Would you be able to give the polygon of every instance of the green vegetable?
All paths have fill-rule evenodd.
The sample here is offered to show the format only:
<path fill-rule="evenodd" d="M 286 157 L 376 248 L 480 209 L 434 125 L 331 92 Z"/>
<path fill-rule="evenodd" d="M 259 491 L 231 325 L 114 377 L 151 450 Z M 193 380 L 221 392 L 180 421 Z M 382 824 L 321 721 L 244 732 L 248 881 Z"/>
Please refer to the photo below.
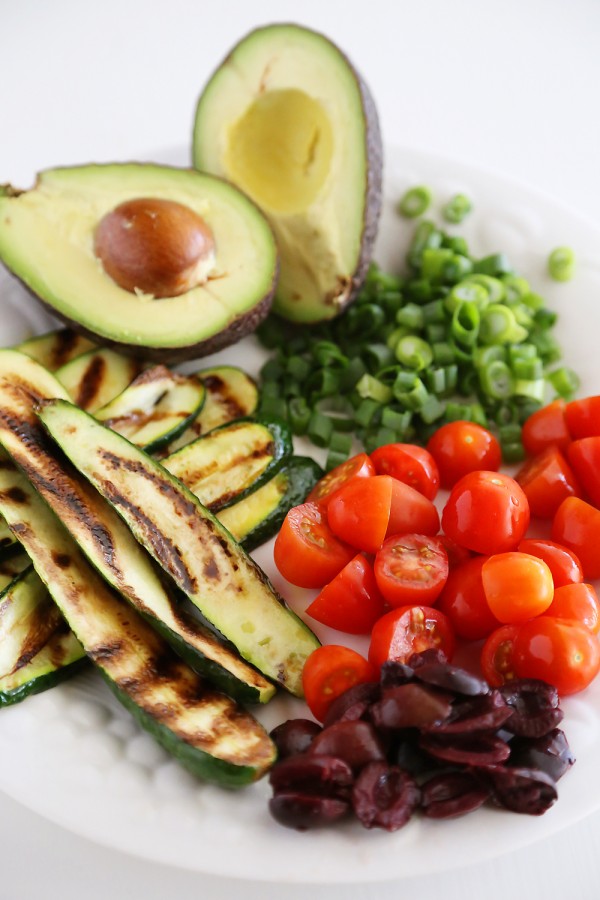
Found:
<path fill-rule="evenodd" d="M 398 205 L 398 210 L 400 214 L 407 218 L 415 218 L 424 214 L 430 205 L 432 197 L 430 189 L 425 186 L 417 186 L 408 189 L 402 197 Z"/>
<path fill-rule="evenodd" d="M 550 277 L 557 281 L 564 282 L 569 280 L 573 277 L 575 264 L 575 255 L 573 250 L 568 247 L 558 247 L 551 252 L 548 258 L 548 270 Z"/>
<path fill-rule="evenodd" d="M 442 209 L 442 215 L 445 220 L 450 223 L 455 224 L 461 223 L 464 219 L 472 210 L 472 205 L 470 199 L 465 195 L 460 193 L 455 195 L 446 203 Z"/>

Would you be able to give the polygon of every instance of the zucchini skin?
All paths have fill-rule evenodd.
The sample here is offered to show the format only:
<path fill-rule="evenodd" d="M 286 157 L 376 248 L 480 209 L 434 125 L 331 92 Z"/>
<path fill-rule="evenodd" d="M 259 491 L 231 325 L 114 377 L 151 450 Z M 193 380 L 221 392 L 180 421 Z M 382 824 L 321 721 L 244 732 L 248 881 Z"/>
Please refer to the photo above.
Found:
<path fill-rule="evenodd" d="M 84 655 L 79 659 L 66 665 L 60 666 L 54 670 L 25 681 L 19 686 L 9 690 L 0 690 L 0 708 L 14 705 L 23 701 L 29 696 L 40 693 L 52 688 L 76 675 L 89 664 L 88 658 Z"/>

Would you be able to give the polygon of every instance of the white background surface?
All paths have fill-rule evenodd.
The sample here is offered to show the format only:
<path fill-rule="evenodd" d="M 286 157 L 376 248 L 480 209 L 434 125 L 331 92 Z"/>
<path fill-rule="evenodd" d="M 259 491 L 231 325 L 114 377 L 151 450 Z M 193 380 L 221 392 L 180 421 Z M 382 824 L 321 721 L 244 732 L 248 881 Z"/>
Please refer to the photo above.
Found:
<path fill-rule="evenodd" d="M 0 179 L 26 188 L 38 169 L 56 164 L 146 158 L 150 152 L 188 145 L 196 97 L 208 75 L 230 47 L 248 28 L 271 21 L 296 21 L 321 29 L 343 47 L 368 80 L 377 101 L 386 142 L 432 150 L 499 171 L 547 192 L 600 224 L 599 148 L 600 4 L 597 0 L 445 0 L 345 2 L 250 2 L 170 0 L 162 3 L 109 0 L 94 4 L 69 0 L 0 0 Z M 508 897 L 553 900 L 566 895 L 591 900 L 600 893 L 600 814 L 526 850 L 454 872 L 386 885 L 323 888 L 246 884 L 176 871 L 135 860 L 79 839 L 0 796 L 1 900 L 29 900 L 42 894 L 48 900 L 123 898 L 224 898 L 241 891 L 245 900 L 295 900 L 309 896 L 315 900 L 387 900 L 409 894 L 423 899 L 485 896 L 489 900 Z"/>

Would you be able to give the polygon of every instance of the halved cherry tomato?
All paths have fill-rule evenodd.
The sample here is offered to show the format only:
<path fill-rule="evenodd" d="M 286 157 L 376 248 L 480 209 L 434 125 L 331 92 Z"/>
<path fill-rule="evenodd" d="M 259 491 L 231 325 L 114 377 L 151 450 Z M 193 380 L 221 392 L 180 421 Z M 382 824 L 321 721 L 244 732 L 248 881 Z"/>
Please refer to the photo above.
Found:
<path fill-rule="evenodd" d="M 514 665 L 514 643 L 519 630 L 519 626 L 513 625 L 504 625 L 492 632 L 485 642 L 482 648 L 480 661 L 482 672 L 485 678 L 492 687 L 496 687 L 513 680 L 517 677 Z"/>
<path fill-rule="evenodd" d="M 400 443 L 393 443 L 378 448 L 370 455 L 377 474 L 387 474 L 412 487 L 430 500 L 434 500 L 439 490 L 440 480 L 438 468 L 432 455 L 424 448 L 417 445 Z"/>
<path fill-rule="evenodd" d="M 540 454 L 527 461 L 519 470 L 515 477 L 528 499 L 531 515 L 540 518 L 552 518 L 562 501 L 570 496 L 581 496 L 581 490 L 576 476 L 562 453 L 555 447 L 549 447 Z"/>
<path fill-rule="evenodd" d="M 356 478 L 372 477 L 376 473 L 375 466 L 367 454 L 359 453 L 328 472 L 320 479 L 306 498 L 307 502 L 316 502 L 327 506 L 329 502 L 344 485 Z"/>
<path fill-rule="evenodd" d="M 442 515 L 443 530 L 455 542 L 476 552 L 489 555 L 514 549 L 524 536 L 529 524 L 530 514 L 527 498 L 515 480 L 502 473 L 485 471 L 465 475 L 452 489 Z"/>
<path fill-rule="evenodd" d="M 427 535 L 435 535 L 439 531 L 440 523 L 439 513 L 435 505 L 423 495 L 408 485 L 396 479 L 392 479 L 392 500 L 386 537 L 400 534 L 415 533 Z"/>
<path fill-rule="evenodd" d="M 519 624 L 545 612 L 553 600 L 554 588 L 551 571 L 544 561 L 534 556 L 519 552 L 507 552 L 491 556 L 482 566 L 482 583 L 487 602 L 494 616 L 503 624 Z"/>
<path fill-rule="evenodd" d="M 563 619 L 573 620 L 584 626 L 594 634 L 600 632 L 600 603 L 596 592 L 592 584 L 580 583 L 565 585 L 555 590 L 553 601 L 547 611 L 547 615 Z"/>
<path fill-rule="evenodd" d="M 528 455 L 535 456 L 542 452 L 549 447 L 554 446 L 561 451 L 565 451 L 571 439 L 565 415 L 566 404 L 563 399 L 558 399 L 537 411 L 527 418 L 522 428 L 522 443 Z"/>
<path fill-rule="evenodd" d="M 587 437 L 596 436 L 600 435 L 600 396 L 597 395 L 571 401 L 566 405 L 565 412 L 566 423 L 572 439 L 575 440 Z"/>
<path fill-rule="evenodd" d="M 379 619 L 373 628 L 369 650 L 369 660 L 378 671 L 386 660 L 394 660 L 405 663 L 413 653 L 418 653 L 430 649 L 440 649 L 450 660 L 454 654 L 455 640 L 450 622 L 445 615 L 435 608 L 424 606 L 405 606 L 391 611 Z"/>
<path fill-rule="evenodd" d="M 461 546 L 444 534 L 439 534 L 439 538 L 443 544 L 446 550 L 450 570 L 462 565 L 473 557 L 472 552 L 465 547 Z"/>
<path fill-rule="evenodd" d="M 354 650 L 343 646 L 333 645 L 325 645 L 312 652 L 305 662 L 302 675 L 303 688 L 306 701 L 312 713 L 319 721 L 323 721 L 332 702 L 339 696 L 355 684 L 378 681 L 378 673 L 368 661 Z"/>
<path fill-rule="evenodd" d="M 593 504 L 600 508 L 600 436 L 592 436 L 573 441 L 568 448 L 568 459 L 576 476 Z"/>
<path fill-rule="evenodd" d="M 552 541 L 539 539 L 524 539 L 519 544 L 517 549 L 521 552 L 540 558 L 547 564 L 552 574 L 555 589 L 566 585 L 583 581 L 583 572 L 580 561 L 574 553 L 566 547 Z"/>
<path fill-rule="evenodd" d="M 274 550 L 274 561 L 280 573 L 291 583 L 301 587 L 312 588 L 321 587 L 330 580 L 353 558 L 355 550 L 339 541 L 328 526 L 324 511 L 315 503 L 306 503 L 291 509 L 287 514 L 275 541 Z"/>
<path fill-rule="evenodd" d="M 427 448 L 437 463 L 442 486 L 450 489 L 465 475 L 471 472 L 484 470 L 489 471 L 500 468 L 502 458 L 500 446 L 497 440 L 488 430 L 473 422 L 458 420 L 443 425 L 434 433 L 427 444 Z"/>
<path fill-rule="evenodd" d="M 488 636 L 501 625 L 489 608 L 484 592 L 481 573 L 482 567 L 488 557 L 480 556 L 470 559 L 450 572 L 448 579 L 437 603 L 437 608 L 449 618 L 455 633 L 459 637 L 471 640 L 479 640 Z"/>
<path fill-rule="evenodd" d="M 340 489 L 330 501 L 327 508 L 328 521 L 333 532 L 344 541 L 359 550 L 374 553 L 379 549 L 386 535 L 390 518 L 394 480 L 389 476 L 376 476 L 368 478 L 361 478 L 350 481 Z"/>
<path fill-rule="evenodd" d="M 536 678 L 555 685 L 560 695 L 572 694 L 582 690 L 588 686 L 600 670 L 600 642 L 586 627 L 559 618 L 543 615 L 521 625 L 515 638 L 513 658 L 515 670 L 519 678 Z"/>
<path fill-rule="evenodd" d="M 417 534 L 393 535 L 385 541 L 375 557 L 374 570 L 376 581 L 385 600 L 394 607 L 415 604 L 424 604 L 431 606 L 435 603 L 448 577 L 448 561 L 445 549 L 441 541 L 435 537 Z"/>
<path fill-rule="evenodd" d="M 600 511 L 582 499 L 574 497 L 568 497 L 559 507 L 554 518 L 552 526 L 552 539 L 572 550 L 580 561 L 585 579 L 592 580 L 600 577 Z"/>
<path fill-rule="evenodd" d="M 384 613 L 385 603 L 376 581 L 371 564 L 362 554 L 357 554 L 322 590 L 306 610 L 307 614 L 323 624 L 338 630 L 353 634 L 369 634 L 376 620 Z"/>

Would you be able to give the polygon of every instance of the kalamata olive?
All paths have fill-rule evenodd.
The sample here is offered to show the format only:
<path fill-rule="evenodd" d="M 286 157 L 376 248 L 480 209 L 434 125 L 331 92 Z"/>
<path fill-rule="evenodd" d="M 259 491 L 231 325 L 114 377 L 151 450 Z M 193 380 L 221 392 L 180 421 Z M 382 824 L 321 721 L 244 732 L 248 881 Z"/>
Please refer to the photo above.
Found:
<path fill-rule="evenodd" d="M 281 824 L 287 827 L 302 831 L 312 828 L 326 826 L 337 821 L 348 813 L 350 809 L 348 801 L 337 798 L 307 794 L 290 790 L 288 791 L 279 791 L 269 800 L 269 808 L 272 816 Z"/>
<path fill-rule="evenodd" d="M 496 802 L 507 809 L 515 812 L 532 815 L 541 815 L 549 809 L 557 799 L 556 785 L 552 778 L 547 774 L 539 769 L 517 768 L 493 765 L 485 768 L 484 773 L 491 783 L 493 795 Z"/>
<path fill-rule="evenodd" d="M 473 775 L 467 772 L 450 772 L 437 775 L 428 780 L 422 787 L 421 809 L 425 815 L 431 818 L 449 818 L 459 816 L 478 809 L 490 797 L 490 789 Z"/>
<path fill-rule="evenodd" d="M 396 831 L 407 823 L 420 802 L 420 790 L 412 778 L 398 766 L 390 766 L 383 762 L 373 762 L 365 767 L 356 780 L 352 793 L 352 806 L 357 817 L 366 828 L 378 827 L 390 831 Z"/>
<path fill-rule="evenodd" d="M 342 796 L 353 781 L 353 773 L 348 763 L 342 759 L 329 755 L 314 756 L 308 753 L 292 756 L 279 762 L 272 768 L 269 778 L 270 783 L 276 793 L 281 791 L 288 790 L 326 795 Z"/>
<path fill-rule="evenodd" d="M 451 763 L 468 765 L 473 767 L 490 765 L 503 762 L 509 757 L 510 751 L 509 745 L 493 735 L 482 733 L 476 733 L 465 736 L 453 735 L 451 740 L 445 736 L 422 735 L 419 742 L 419 746 L 433 757 Z"/>
<path fill-rule="evenodd" d="M 408 667 L 415 669 L 424 665 L 435 664 L 443 665 L 447 663 L 448 661 L 446 654 L 441 650 L 436 648 L 430 648 L 420 652 L 414 653 L 410 656 L 407 662 Z"/>
<path fill-rule="evenodd" d="M 480 732 L 496 732 L 512 714 L 512 709 L 506 703 L 499 691 L 493 690 L 488 694 L 460 700 L 453 704 L 452 711 L 449 717 L 443 722 L 424 726 L 424 730 L 440 735 L 465 734 Z"/>
<path fill-rule="evenodd" d="M 308 749 L 313 739 L 321 730 L 321 726 L 315 722 L 308 719 L 298 718 L 285 721 L 277 726 L 270 732 L 270 736 L 276 745 L 280 759 L 303 753 Z"/>
<path fill-rule="evenodd" d="M 439 725 L 447 719 L 451 712 L 452 706 L 447 698 L 424 686 L 414 683 L 383 688 L 381 699 L 371 707 L 371 718 L 376 727 L 387 729 L 396 729 Z"/>
<path fill-rule="evenodd" d="M 510 765 L 519 768 L 525 768 L 540 769 L 552 778 L 556 783 L 574 763 L 575 759 L 563 731 L 559 729 L 555 729 L 547 734 L 535 739 L 527 738 L 515 738 L 511 743 Z"/>
<path fill-rule="evenodd" d="M 559 698 L 556 688 L 542 681 L 534 679 L 524 679 L 510 682 L 499 688 L 508 705 L 513 709 L 513 713 L 505 723 L 505 727 L 515 735 L 536 738 L 548 733 L 557 727 L 563 719 L 563 713 L 559 706 Z"/>
<path fill-rule="evenodd" d="M 323 754 L 343 760 L 356 772 L 369 762 L 383 760 L 387 757 L 383 745 L 372 724 L 362 720 L 338 721 L 327 728 L 314 738 L 308 754 L 316 756 Z"/>
<path fill-rule="evenodd" d="M 418 732 L 404 732 L 403 737 L 395 743 L 388 755 L 389 760 L 413 776 L 421 776 L 431 773 L 432 769 L 436 768 L 439 764 L 421 750 L 418 744 Z"/>
<path fill-rule="evenodd" d="M 415 677 L 418 681 L 432 685 L 454 693 L 469 696 L 473 696 L 487 694 L 490 689 L 486 682 L 472 675 L 465 670 L 443 663 L 434 662 L 420 665 L 415 669 Z"/>
<path fill-rule="evenodd" d="M 396 660 L 388 660 L 381 666 L 380 675 L 380 681 L 382 688 L 385 687 L 405 684 L 413 680 L 414 674 L 413 668 Z"/>
<path fill-rule="evenodd" d="M 371 704 L 379 698 L 380 690 L 379 684 L 372 682 L 364 682 L 351 687 L 333 701 L 330 705 L 323 723 L 325 728 L 339 720 L 356 720 L 363 717 Z"/>

